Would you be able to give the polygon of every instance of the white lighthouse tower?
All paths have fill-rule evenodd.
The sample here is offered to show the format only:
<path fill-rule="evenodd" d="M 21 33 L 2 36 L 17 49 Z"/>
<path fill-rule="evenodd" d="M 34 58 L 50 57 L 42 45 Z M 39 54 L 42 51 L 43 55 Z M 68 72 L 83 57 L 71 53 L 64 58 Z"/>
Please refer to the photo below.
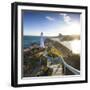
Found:
<path fill-rule="evenodd" d="M 45 48 L 43 35 L 43 32 L 41 32 L 40 44 L 41 49 L 42 48 Z"/>

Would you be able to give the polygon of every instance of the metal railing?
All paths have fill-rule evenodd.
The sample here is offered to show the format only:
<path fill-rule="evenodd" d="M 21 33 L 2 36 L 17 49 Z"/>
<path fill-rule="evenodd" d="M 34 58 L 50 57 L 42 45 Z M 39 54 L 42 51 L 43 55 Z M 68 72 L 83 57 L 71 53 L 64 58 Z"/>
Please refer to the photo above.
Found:
<path fill-rule="evenodd" d="M 58 56 L 58 58 L 53 59 L 54 60 L 60 61 L 59 62 L 59 63 L 64 65 L 64 74 L 65 72 L 66 67 L 69 71 L 70 70 L 74 75 L 80 75 L 80 71 L 77 69 L 66 63 L 62 56 Z M 50 57 L 45 54 L 44 56 L 46 57 L 48 61 L 51 61 L 52 61 L 52 59 L 51 60 L 50 59 Z"/>
<path fill-rule="evenodd" d="M 77 69 L 66 63 L 62 56 L 58 57 L 60 58 L 62 59 L 60 59 L 63 64 L 65 68 L 69 69 L 70 71 L 76 75 L 80 75 L 80 71 Z"/>

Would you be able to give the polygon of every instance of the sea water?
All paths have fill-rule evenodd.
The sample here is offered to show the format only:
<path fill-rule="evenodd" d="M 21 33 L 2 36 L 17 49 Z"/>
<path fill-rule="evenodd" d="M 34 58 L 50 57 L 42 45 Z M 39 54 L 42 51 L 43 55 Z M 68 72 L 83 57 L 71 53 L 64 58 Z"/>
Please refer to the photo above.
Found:
<path fill-rule="evenodd" d="M 40 45 L 40 36 L 24 36 L 23 39 L 23 47 L 26 48 L 30 47 L 33 43 L 35 43 L 39 45 Z M 45 41 L 45 36 L 44 39 Z"/>

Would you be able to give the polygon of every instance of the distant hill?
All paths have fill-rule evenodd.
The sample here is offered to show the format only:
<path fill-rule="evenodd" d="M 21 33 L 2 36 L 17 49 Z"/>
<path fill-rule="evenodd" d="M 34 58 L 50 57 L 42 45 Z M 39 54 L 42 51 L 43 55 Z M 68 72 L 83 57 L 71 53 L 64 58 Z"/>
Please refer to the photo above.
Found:
<path fill-rule="evenodd" d="M 63 35 L 61 41 L 70 41 L 75 39 L 80 40 L 80 35 Z M 59 37 L 59 36 L 58 35 L 58 37 Z"/>
<path fill-rule="evenodd" d="M 77 39 L 75 40 L 80 40 L 80 35 L 64 35 L 60 34 L 57 36 L 53 36 L 50 38 L 59 38 L 61 42 L 62 41 L 69 41 L 73 40 Z"/>
<path fill-rule="evenodd" d="M 67 41 L 76 40 L 74 39 L 79 40 L 80 40 L 80 35 L 64 35 L 60 34 L 57 36 L 47 37 L 50 38 L 59 38 L 61 42 L 62 41 Z"/>

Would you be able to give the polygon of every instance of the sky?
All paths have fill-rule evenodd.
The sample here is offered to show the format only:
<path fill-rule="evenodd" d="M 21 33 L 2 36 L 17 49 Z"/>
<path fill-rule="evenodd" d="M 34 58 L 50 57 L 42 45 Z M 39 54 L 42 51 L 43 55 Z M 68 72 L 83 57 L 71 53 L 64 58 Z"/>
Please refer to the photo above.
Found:
<path fill-rule="evenodd" d="M 59 33 L 63 34 L 64 35 L 71 35 L 76 34 L 74 35 L 80 34 L 80 29 L 81 31 L 80 26 L 80 14 L 78 13 L 68 13 L 62 12 L 64 13 L 60 12 L 56 12 L 40 11 L 31 11 L 27 10 L 29 11 L 23 11 L 22 16 L 23 20 L 22 25 L 23 23 L 23 33 L 24 35 L 28 35 L 39 36 L 42 31 L 44 34 L 44 36 L 55 36 L 59 35 Z"/>

